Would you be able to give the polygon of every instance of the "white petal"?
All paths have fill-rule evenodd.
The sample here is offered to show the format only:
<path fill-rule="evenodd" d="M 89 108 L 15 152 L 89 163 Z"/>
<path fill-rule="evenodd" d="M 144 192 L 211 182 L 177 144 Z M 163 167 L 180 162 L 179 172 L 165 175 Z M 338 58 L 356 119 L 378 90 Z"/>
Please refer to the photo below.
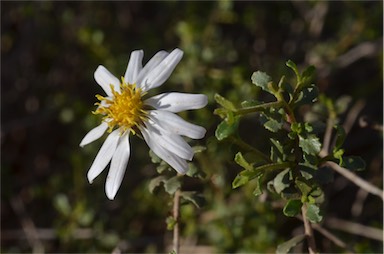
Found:
<path fill-rule="evenodd" d="M 147 77 L 143 80 L 142 85 L 142 89 L 145 91 L 155 88 L 163 84 L 169 77 L 174 69 L 181 59 L 183 55 L 183 51 L 180 51 L 182 50 L 176 48 L 155 67 L 152 71 L 148 73 Z"/>
<path fill-rule="evenodd" d="M 118 145 L 112 159 L 109 172 L 106 181 L 105 189 L 107 197 L 111 200 L 113 200 L 120 186 L 125 173 L 128 162 L 130 155 L 129 134 L 128 132 L 121 137 Z"/>
<path fill-rule="evenodd" d="M 144 53 L 143 50 L 136 50 L 131 53 L 129 61 L 125 74 L 124 78 L 126 82 L 132 84 L 136 83 L 136 80 L 138 75 L 142 68 L 142 61 Z"/>
<path fill-rule="evenodd" d="M 203 127 L 187 122 L 177 115 L 173 113 L 167 111 L 159 110 L 152 110 L 148 113 L 153 119 L 157 121 L 159 125 L 163 127 L 165 130 L 178 135 L 182 135 L 194 139 L 202 139 L 205 135 L 206 131 Z"/>
<path fill-rule="evenodd" d="M 102 136 L 108 128 L 108 124 L 104 122 L 103 121 L 100 125 L 94 128 L 86 134 L 86 135 L 82 140 L 80 144 L 80 147 L 82 147 L 96 140 Z"/>
<path fill-rule="evenodd" d="M 176 113 L 179 112 L 192 109 L 198 109 L 202 108 L 207 105 L 208 101 L 207 96 L 202 94 L 196 94 L 182 93 L 173 92 L 169 93 L 165 93 L 154 96 L 145 100 L 146 104 L 160 110 L 164 110 Z"/>
<path fill-rule="evenodd" d="M 167 150 L 173 153 L 179 157 L 183 159 L 190 160 L 192 160 L 194 154 L 193 150 L 188 144 L 182 137 L 178 135 L 172 134 L 163 130 L 164 129 L 155 122 L 154 122 L 150 124 L 145 124 L 147 128 L 147 129 L 151 136 L 156 142 L 158 144 Z"/>
<path fill-rule="evenodd" d="M 142 87 L 142 83 L 147 77 L 148 73 L 152 71 L 156 66 L 158 66 L 161 61 L 163 61 L 164 58 L 169 55 L 169 53 L 165 51 L 159 51 L 152 57 L 142 69 L 138 75 L 136 82 L 136 85 L 141 88 Z"/>
<path fill-rule="evenodd" d="M 141 131 L 146 142 L 152 151 L 163 160 L 169 164 L 172 167 L 179 173 L 181 174 L 185 174 L 188 170 L 188 166 L 187 162 L 174 154 L 168 151 L 156 143 L 157 142 L 153 139 L 152 132 L 150 135 L 149 132 L 144 128 L 142 128 Z"/>
<path fill-rule="evenodd" d="M 92 183 L 95 178 L 102 172 L 110 161 L 116 149 L 120 136 L 120 131 L 121 130 L 117 129 L 111 133 L 107 138 L 100 149 L 87 175 L 89 182 Z"/>
<path fill-rule="evenodd" d="M 112 92 L 110 87 L 111 83 L 114 87 L 115 91 L 120 92 L 120 81 L 103 66 L 101 65 L 99 65 L 94 74 L 94 77 L 97 83 L 101 86 L 108 96 L 112 96 Z"/>

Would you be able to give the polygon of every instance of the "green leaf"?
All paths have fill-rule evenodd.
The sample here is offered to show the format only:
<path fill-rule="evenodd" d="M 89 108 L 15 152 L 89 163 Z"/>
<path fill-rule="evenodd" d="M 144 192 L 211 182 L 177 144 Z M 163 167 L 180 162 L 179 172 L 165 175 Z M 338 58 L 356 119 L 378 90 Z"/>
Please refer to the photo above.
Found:
<path fill-rule="evenodd" d="M 257 177 L 261 177 L 263 173 L 267 170 L 284 169 L 290 166 L 290 164 L 286 162 L 282 162 L 284 163 L 274 163 L 263 165 L 256 167 L 251 170 L 244 170 L 239 173 L 234 180 L 232 184 L 233 189 L 243 185 L 249 181 Z M 283 171 L 284 172 L 290 169 L 289 168 Z"/>
<path fill-rule="evenodd" d="M 219 104 L 226 109 L 230 110 L 231 111 L 236 111 L 236 108 L 233 103 L 220 95 L 216 93 L 214 96 L 214 98 L 218 104 Z"/>
<path fill-rule="evenodd" d="M 334 127 L 336 130 L 336 141 L 334 150 L 337 150 L 341 148 L 345 140 L 346 136 L 346 134 L 344 129 L 341 125 L 337 125 Z"/>
<path fill-rule="evenodd" d="M 284 152 L 283 147 L 280 142 L 281 141 L 277 140 L 271 138 L 270 140 L 272 144 L 271 149 L 271 160 L 279 162 L 287 160 L 286 159 L 286 155 Z"/>
<path fill-rule="evenodd" d="M 254 169 L 252 165 L 247 162 L 244 158 L 241 152 L 238 152 L 235 156 L 235 162 L 246 170 L 252 170 Z"/>
<path fill-rule="evenodd" d="M 289 199 L 285 206 L 283 210 L 284 215 L 288 216 L 289 217 L 293 217 L 300 213 L 301 211 L 302 203 L 300 200 L 296 199 L 291 199 L 290 201 Z"/>
<path fill-rule="evenodd" d="M 262 102 L 255 100 L 251 100 L 247 101 L 243 101 L 241 104 L 242 107 L 245 108 L 257 106 L 261 104 L 262 104 Z"/>
<path fill-rule="evenodd" d="M 313 155 L 317 155 L 320 152 L 321 148 L 321 144 L 319 140 L 319 138 L 314 135 L 308 135 L 308 137 L 304 138 L 301 136 L 299 136 L 299 145 L 305 153 Z"/>
<path fill-rule="evenodd" d="M 153 193 L 155 188 L 159 186 L 160 184 L 165 182 L 167 179 L 167 177 L 163 176 L 158 176 L 156 177 L 149 182 L 148 186 L 150 193 Z"/>
<path fill-rule="evenodd" d="M 343 157 L 343 162 L 341 166 L 353 171 L 360 171 L 365 170 L 366 166 L 365 162 L 361 157 L 355 156 L 346 156 L 348 157 Z"/>
<path fill-rule="evenodd" d="M 252 82 L 252 83 L 261 88 L 265 91 L 270 92 L 268 85 L 272 80 L 270 76 L 263 72 L 259 71 L 253 73 L 251 78 Z"/>
<path fill-rule="evenodd" d="M 173 229 L 177 222 L 173 216 L 169 216 L 166 218 L 167 230 L 173 230 Z"/>
<path fill-rule="evenodd" d="M 281 129 L 283 125 L 283 123 L 281 122 L 276 121 L 275 119 L 271 119 L 264 123 L 264 127 L 268 130 L 275 133 Z"/>
<path fill-rule="evenodd" d="M 230 124 L 226 121 L 225 120 L 220 123 L 217 128 L 215 134 L 217 139 L 221 141 L 231 135 L 237 130 L 239 122 L 238 118 L 236 117 L 234 122 L 231 124 Z"/>
<path fill-rule="evenodd" d="M 234 189 L 239 187 L 247 183 L 257 177 L 261 176 L 262 172 L 262 171 L 256 169 L 252 170 L 244 170 L 239 173 L 235 178 L 232 183 L 232 188 Z"/>
<path fill-rule="evenodd" d="M 180 193 L 180 196 L 184 199 L 190 202 L 198 208 L 201 208 L 205 203 L 205 201 L 204 197 L 200 194 L 194 191 L 184 191 Z"/>
<path fill-rule="evenodd" d="M 277 254 L 285 254 L 289 252 L 291 248 L 293 248 L 294 247 L 305 239 L 305 234 L 300 235 L 296 236 L 289 240 L 283 243 L 278 245 L 276 251 Z"/>
<path fill-rule="evenodd" d="M 248 178 L 250 177 L 245 176 L 240 173 L 235 177 L 235 178 L 232 183 L 232 188 L 234 189 L 246 184 L 247 183 L 248 183 L 250 179 Z"/>
<path fill-rule="evenodd" d="M 295 183 L 297 187 L 300 191 L 302 194 L 302 196 L 306 198 L 311 191 L 312 189 L 313 188 L 306 183 L 305 182 L 298 179 L 297 180 L 296 178 Z"/>
<path fill-rule="evenodd" d="M 322 220 L 322 216 L 320 214 L 320 209 L 317 205 L 313 204 L 307 204 L 307 210 L 306 217 L 313 223 L 317 223 L 321 221 Z"/>
<path fill-rule="evenodd" d="M 258 196 L 262 194 L 263 192 L 261 188 L 260 180 L 262 176 L 261 174 L 259 177 L 258 175 L 256 182 L 256 186 L 253 192 L 253 195 Z"/>
<path fill-rule="evenodd" d="M 293 61 L 289 60 L 286 62 L 286 66 L 290 67 L 295 73 L 295 76 L 296 74 L 298 80 L 302 79 L 301 78 L 301 77 L 296 64 Z"/>
<path fill-rule="evenodd" d="M 318 95 L 318 88 L 313 84 L 303 88 L 302 89 L 298 94 L 294 102 L 294 106 L 297 106 L 306 104 L 310 104 L 314 103 L 317 99 Z"/>
<path fill-rule="evenodd" d="M 156 163 L 157 164 L 161 162 L 162 160 L 151 150 L 149 150 L 149 153 L 151 160 L 152 163 Z"/>
<path fill-rule="evenodd" d="M 224 108 L 216 108 L 213 113 L 216 115 L 221 116 L 219 117 L 223 119 L 227 118 L 228 112 L 228 110 Z"/>
<path fill-rule="evenodd" d="M 171 168 L 170 167 L 166 162 L 162 161 L 159 165 L 159 166 L 156 167 L 157 172 L 160 174 L 162 174 L 164 171 L 169 170 L 169 172 Z"/>
<path fill-rule="evenodd" d="M 308 85 L 312 79 L 316 69 L 315 68 L 315 67 L 311 65 L 312 66 L 307 67 L 303 72 L 301 76 L 301 85 L 304 86 Z"/>
<path fill-rule="evenodd" d="M 289 175 L 289 173 L 288 175 L 290 169 L 288 168 L 277 174 L 273 181 L 273 185 L 275 190 L 278 194 L 282 192 L 285 189 L 290 186 Z"/>
<path fill-rule="evenodd" d="M 55 196 L 54 201 L 54 205 L 57 210 L 64 215 L 68 215 L 67 216 L 71 213 L 72 209 L 67 196 L 63 194 L 59 194 Z"/>
<path fill-rule="evenodd" d="M 291 131 L 295 133 L 300 134 L 302 131 L 302 124 L 298 123 L 292 123 L 291 126 Z"/>
<path fill-rule="evenodd" d="M 339 160 L 339 165 L 342 165 L 343 164 L 343 160 L 344 150 L 342 149 L 336 149 L 336 146 L 333 150 L 333 157 Z"/>
<path fill-rule="evenodd" d="M 178 176 L 175 176 L 169 179 L 164 182 L 164 187 L 166 192 L 172 195 L 176 192 L 177 189 L 180 189 L 181 185 L 180 180 Z"/>
<path fill-rule="evenodd" d="M 206 174 L 202 171 L 197 168 L 193 163 L 188 163 L 189 168 L 186 174 L 187 176 L 192 177 L 203 179 L 206 177 Z"/>

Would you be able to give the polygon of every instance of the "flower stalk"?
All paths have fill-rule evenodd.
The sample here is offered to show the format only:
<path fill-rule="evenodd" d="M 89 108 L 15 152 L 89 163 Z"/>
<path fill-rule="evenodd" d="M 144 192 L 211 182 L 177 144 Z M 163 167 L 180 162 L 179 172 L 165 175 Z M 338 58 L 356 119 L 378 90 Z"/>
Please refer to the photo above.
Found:
<path fill-rule="evenodd" d="M 180 189 L 179 189 L 174 193 L 173 202 L 173 218 L 175 222 L 174 226 L 173 227 L 173 247 L 174 253 L 179 254 L 180 252 L 180 241 L 179 224 L 179 220 L 180 214 L 179 216 L 180 208 Z"/>

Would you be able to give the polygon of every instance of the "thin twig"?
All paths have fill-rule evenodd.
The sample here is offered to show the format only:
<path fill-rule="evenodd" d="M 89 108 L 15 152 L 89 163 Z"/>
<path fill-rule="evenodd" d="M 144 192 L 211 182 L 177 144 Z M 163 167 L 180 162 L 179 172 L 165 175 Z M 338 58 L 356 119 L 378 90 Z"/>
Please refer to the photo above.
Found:
<path fill-rule="evenodd" d="M 352 205 L 351 209 L 351 213 L 355 218 L 359 216 L 362 212 L 364 207 L 364 203 L 369 193 L 363 189 L 360 188 L 357 193 L 356 196 L 355 200 Z"/>
<path fill-rule="evenodd" d="M 336 236 L 329 231 L 317 224 L 313 224 L 312 227 L 317 231 L 334 243 L 336 245 L 347 250 L 348 252 L 346 253 L 355 253 L 346 243 Z"/>
<path fill-rule="evenodd" d="M 50 228 L 35 228 L 35 237 L 38 239 L 46 241 L 47 240 L 55 240 L 59 238 L 59 235 L 57 234 L 57 230 Z M 14 229 L 8 230 L 10 229 L 4 229 L 6 230 L 2 230 L 1 235 L 2 240 L 13 240 L 28 239 L 28 237 L 24 234 L 22 233 L 25 231 L 21 230 Z M 77 228 L 72 231 L 72 237 L 75 239 L 90 239 L 95 237 L 95 233 L 94 235 L 92 228 Z"/>
<path fill-rule="evenodd" d="M 343 124 L 343 128 L 344 128 L 346 134 L 348 134 L 352 128 L 358 116 L 364 107 L 365 106 L 365 102 L 362 100 L 358 100 L 349 111 Z"/>
<path fill-rule="evenodd" d="M 174 250 L 176 254 L 179 254 L 180 247 L 180 243 L 179 224 L 179 219 L 180 199 L 180 189 L 179 189 L 174 193 L 173 206 L 173 217 L 175 221 L 175 223 L 173 229 L 173 250 Z"/>
<path fill-rule="evenodd" d="M 317 231 L 336 245 L 347 250 L 348 252 L 346 253 L 355 253 L 353 249 L 350 248 L 346 243 L 329 231 L 318 224 L 312 224 L 312 228 Z M 303 221 L 303 217 L 300 215 L 298 215 L 297 218 Z"/>
<path fill-rule="evenodd" d="M 334 122 L 334 118 L 330 117 L 329 117 L 327 121 L 326 128 L 324 135 L 322 149 L 323 150 L 319 153 L 322 154 L 328 154 L 331 142 L 332 133 Z"/>
<path fill-rule="evenodd" d="M 347 169 L 342 167 L 335 163 L 331 161 L 328 161 L 324 164 L 330 167 L 340 174 L 361 188 L 372 194 L 377 196 L 384 200 L 384 194 L 383 190 L 382 190 L 370 183 L 361 178 Z"/>
<path fill-rule="evenodd" d="M 304 224 L 304 228 L 306 237 L 308 244 L 308 248 L 309 254 L 315 254 L 316 252 L 316 245 L 313 233 L 312 226 L 311 222 L 308 220 L 306 216 L 307 210 L 306 204 L 303 204 L 302 209 L 302 216 Z"/>
<path fill-rule="evenodd" d="M 16 196 L 11 199 L 10 202 L 13 209 L 18 216 L 20 220 L 22 228 L 29 244 L 31 246 L 33 253 L 44 253 L 44 247 L 42 243 L 38 237 L 37 231 L 34 223 L 27 213 L 24 205 L 22 199 L 21 201 L 20 197 Z"/>
<path fill-rule="evenodd" d="M 329 227 L 335 229 L 344 231 L 353 234 L 362 236 L 368 238 L 374 239 L 383 242 L 383 230 L 377 228 L 371 227 L 370 227 L 356 223 L 335 218 L 329 218 L 325 220 L 325 224 Z"/>

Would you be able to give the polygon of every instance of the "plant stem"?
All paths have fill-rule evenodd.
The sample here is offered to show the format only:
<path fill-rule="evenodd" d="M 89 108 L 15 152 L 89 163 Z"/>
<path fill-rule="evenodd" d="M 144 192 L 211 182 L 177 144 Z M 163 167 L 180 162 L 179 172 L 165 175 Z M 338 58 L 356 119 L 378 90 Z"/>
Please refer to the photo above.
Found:
<path fill-rule="evenodd" d="M 277 107 L 282 105 L 283 103 L 280 101 L 274 101 L 276 102 L 272 102 L 261 104 L 254 106 L 237 109 L 234 113 L 236 115 L 244 115 L 250 113 L 258 112 L 261 111 L 266 108 L 271 107 Z"/>
<path fill-rule="evenodd" d="M 180 200 L 180 189 L 179 189 L 174 193 L 173 206 L 173 217 L 175 221 L 175 223 L 173 229 L 173 250 L 174 250 L 176 254 L 178 254 L 180 249 L 180 245 L 179 238 L 180 240 L 179 227 L 179 218 Z"/>
<path fill-rule="evenodd" d="M 308 248 L 309 254 L 315 254 L 316 252 L 316 245 L 314 237 L 311 223 L 307 218 L 306 216 L 307 210 L 306 204 L 303 204 L 302 209 L 302 214 L 304 225 L 305 233 L 307 240 L 308 244 Z"/>

